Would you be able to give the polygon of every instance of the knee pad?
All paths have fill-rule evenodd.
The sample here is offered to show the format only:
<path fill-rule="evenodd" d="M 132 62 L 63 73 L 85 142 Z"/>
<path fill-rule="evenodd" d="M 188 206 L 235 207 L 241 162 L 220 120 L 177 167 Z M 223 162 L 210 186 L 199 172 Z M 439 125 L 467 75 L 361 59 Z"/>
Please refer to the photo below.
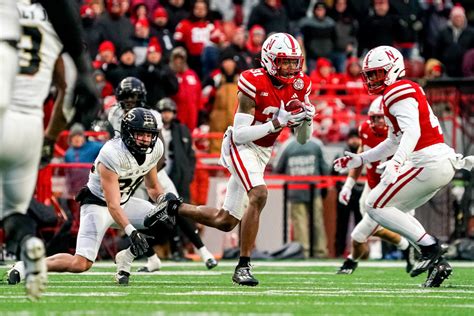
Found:
<path fill-rule="evenodd" d="M 353 240 L 359 243 L 363 243 L 367 242 L 369 235 L 366 234 L 359 229 L 358 230 L 358 226 L 356 226 L 352 232 L 351 235 L 352 240 Z"/>
<path fill-rule="evenodd" d="M 15 254 L 18 259 L 20 255 L 21 245 L 23 241 L 27 237 L 36 235 L 36 231 L 37 225 L 33 219 L 27 215 L 16 213 L 5 218 L 3 221 L 7 251 Z"/>

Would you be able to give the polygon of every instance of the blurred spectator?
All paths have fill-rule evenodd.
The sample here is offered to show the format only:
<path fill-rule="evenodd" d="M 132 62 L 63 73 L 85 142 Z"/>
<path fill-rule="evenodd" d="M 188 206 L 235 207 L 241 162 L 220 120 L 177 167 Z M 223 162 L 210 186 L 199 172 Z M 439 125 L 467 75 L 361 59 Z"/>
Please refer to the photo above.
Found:
<path fill-rule="evenodd" d="M 358 22 L 347 6 L 347 0 L 336 0 L 333 8 L 328 11 L 328 16 L 332 18 L 335 22 L 335 39 L 336 37 L 335 48 L 332 57 L 333 62 L 337 72 L 342 73 L 345 71 L 347 57 L 351 55 L 355 55 L 357 47 L 357 41 L 356 37 L 358 30 Z"/>
<path fill-rule="evenodd" d="M 139 69 L 135 64 L 135 55 L 131 47 L 127 47 L 123 49 L 123 50 L 120 56 L 120 60 L 118 65 L 112 69 L 108 68 L 105 72 L 106 78 L 113 86 L 115 88 L 121 80 L 127 77 L 139 77 L 140 72 Z"/>
<path fill-rule="evenodd" d="M 283 6 L 288 17 L 289 23 L 289 33 L 295 36 L 299 33 L 299 26 L 300 20 L 306 17 L 306 13 L 311 2 L 311 0 L 282 0 L 281 2 Z"/>
<path fill-rule="evenodd" d="M 361 66 L 358 57 L 350 57 L 347 61 L 346 71 L 342 80 L 346 87 L 346 93 L 355 97 L 359 96 L 366 93 L 361 73 Z M 355 106 L 357 102 L 361 102 L 358 98 L 353 100 L 347 100 L 346 103 L 349 106 Z"/>
<path fill-rule="evenodd" d="M 179 84 L 178 93 L 171 98 L 176 102 L 177 108 L 177 119 L 188 127 L 191 132 L 196 128 L 198 113 L 201 107 L 201 85 L 200 80 L 196 73 L 191 69 L 189 67 L 187 63 L 187 55 L 185 49 L 181 47 L 177 47 L 172 51 L 170 59 L 170 67 L 176 75 Z"/>
<path fill-rule="evenodd" d="M 93 10 L 96 17 L 101 15 L 104 11 L 104 1 L 102 0 L 90 0 L 88 3 L 88 4 Z"/>
<path fill-rule="evenodd" d="M 474 49 L 469 49 L 464 55 L 462 67 L 464 77 L 474 77 Z"/>
<path fill-rule="evenodd" d="M 266 37 L 265 30 L 259 25 L 254 25 L 249 31 L 249 33 L 246 45 L 247 51 L 249 54 L 250 60 L 246 61 L 249 66 L 250 64 L 250 68 L 260 68 L 261 66 L 260 60 L 262 45 Z"/>
<path fill-rule="evenodd" d="M 98 47 L 97 46 L 99 42 L 99 37 L 95 25 L 96 15 L 94 11 L 90 5 L 86 4 L 81 6 L 80 11 L 80 15 L 83 28 L 84 32 L 84 39 L 87 45 L 87 48 L 89 52 L 90 56 L 93 61 L 97 52 Z"/>
<path fill-rule="evenodd" d="M 203 91 L 210 90 L 213 92 L 207 92 L 211 95 L 208 101 L 210 105 L 208 110 L 210 114 L 209 119 L 210 132 L 218 132 L 223 133 L 226 131 L 227 127 L 232 125 L 237 104 L 236 97 L 238 90 L 237 86 L 240 70 L 235 57 L 230 50 L 221 56 L 221 62 L 219 70 L 214 73 L 209 80 L 205 82 Z M 210 153 L 220 153 L 221 149 L 222 139 L 210 139 Z"/>
<path fill-rule="evenodd" d="M 434 79 L 439 78 L 443 76 L 443 67 L 442 63 L 438 60 L 433 58 L 426 60 L 425 66 L 424 77 L 426 79 Z"/>
<path fill-rule="evenodd" d="M 348 227 L 350 223 L 350 217 L 352 212 L 354 227 L 361 219 L 359 201 L 365 184 L 357 182 L 354 186 L 352 192 L 348 205 L 345 205 L 337 201 L 337 222 L 335 246 L 336 250 L 336 256 L 339 257 L 345 254 L 346 247 Z M 357 129 L 352 129 L 347 136 L 346 147 L 337 158 L 342 156 L 344 151 L 349 151 L 356 154 L 361 143 L 361 141 Z M 343 186 L 343 182 L 337 182 L 336 185 L 338 195 Z M 341 175 L 333 170 L 331 175 Z"/>
<path fill-rule="evenodd" d="M 420 38 L 420 41 L 422 50 L 422 54 L 425 59 L 434 58 L 436 55 L 436 51 L 437 40 L 440 30 L 445 28 L 449 19 L 450 8 L 447 1 L 437 0 L 425 3 L 424 18 L 424 24 Z"/>
<path fill-rule="evenodd" d="M 237 68 L 241 71 L 247 70 L 249 67 L 247 61 L 250 57 L 246 47 L 246 36 L 245 31 L 243 27 L 238 27 L 235 31 L 232 37 L 230 45 L 225 48 L 222 52 L 222 55 L 229 56 L 233 56 L 234 60 L 237 64 Z"/>
<path fill-rule="evenodd" d="M 211 31 L 210 37 L 210 41 L 206 43 L 201 56 L 202 70 L 203 78 L 207 79 L 211 73 L 213 71 L 219 67 L 219 60 L 221 51 L 225 48 L 226 42 L 226 38 L 224 33 L 220 29 L 216 28 Z"/>
<path fill-rule="evenodd" d="M 169 26 L 168 26 L 171 31 L 174 32 L 178 24 L 183 20 L 189 16 L 189 12 L 188 11 L 184 6 L 184 0 L 168 0 L 168 1 L 165 5 L 166 11 L 168 12 L 169 18 Z"/>
<path fill-rule="evenodd" d="M 98 69 L 93 72 L 93 77 L 96 84 L 96 85 L 98 92 L 99 90 L 100 98 L 103 99 L 108 96 L 114 95 L 114 91 L 113 87 L 110 83 L 106 81 L 104 72 Z"/>
<path fill-rule="evenodd" d="M 343 83 L 341 75 L 334 72 L 334 69 L 330 60 L 326 58 L 318 58 L 316 64 L 316 68 L 311 72 L 310 77 L 313 84 L 313 93 L 320 95 L 336 95 L 338 88 L 324 88 L 324 85 L 335 85 Z"/>
<path fill-rule="evenodd" d="M 405 59 L 412 59 L 412 54 L 418 40 L 419 40 L 418 36 L 423 27 L 421 20 L 422 16 L 422 11 L 419 0 L 406 0 L 402 1 L 396 0 L 392 0 L 389 5 L 393 11 L 398 17 L 398 26 L 395 35 L 395 47 L 401 52 Z"/>
<path fill-rule="evenodd" d="M 209 0 L 210 10 L 217 12 L 218 12 L 224 22 L 230 22 L 234 19 L 236 12 L 234 4 L 234 2 L 238 2 L 240 1 L 230 0 Z"/>
<path fill-rule="evenodd" d="M 300 26 L 300 31 L 303 38 L 304 45 L 306 52 L 306 61 L 308 74 L 315 69 L 315 63 L 317 59 L 322 57 L 327 58 L 331 58 L 335 47 L 336 35 L 335 30 L 335 24 L 334 20 L 326 15 L 326 4 L 321 1 L 317 1 L 313 8 L 313 16 L 302 19 Z"/>
<path fill-rule="evenodd" d="M 251 11 L 250 16 L 248 22 L 247 29 L 251 29 L 253 25 L 261 25 L 265 30 L 267 34 L 275 32 L 289 32 L 289 21 L 284 8 L 280 5 L 278 0 L 261 0 Z"/>
<path fill-rule="evenodd" d="M 154 10 L 162 5 L 160 3 L 164 2 L 163 1 L 157 0 L 131 0 L 132 6 L 133 6 L 135 2 L 142 3 L 145 5 L 146 5 L 148 18 L 151 20 L 153 16 L 152 17 Z"/>
<path fill-rule="evenodd" d="M 209 20 L 208 15 L 209 11 L 207 2 L 201 0 L 197 0 L 192 7 L 192 11 L 189 18 L 182 20 L 176 27 L 174 38 L 178 46 L 179 45 L 185 47 L 188 53 L 188 61 L 189 67 L 193 69 L 202 80 L 202 68 L 201 55 L 205 45 L 210 39 L 210 34 L 215 27 L 215 25 Z"/>
<path fill-rule="evenodd" d="M 134 32 L 133 26 L 128 18 L 124 16 L 121 5 L 125 1 L 117 0 L 106 0 L 106 11 L 101 16 L 97 18 L 96 27 L 97 34 L 99 35 L 99 42 L 107 40 L 113 42 L 117 50 L 121 51 L 130 45 L 129 41 Z"/>
<path fill-rule="evenodd" d="M 161 47 L 156 38 L 153 37 L 150 41 L 147 52 L 146 61 L 141 67 L 141 79 L 143 82 L 148 93 L 147 96 L 147 101 L 150 106 L 155 106 L 162 98 L 174 95 L 178 92 L 178 81 L 176 76 L 167 63 L 163 61 Z"/>
<path fill-rule="evenodd" d="M 108 66 L 113 66 L 110 68 L 114 68 L 117 64 L 117 60 L 115 54 L 115 48 L 114 44 L 110 41 L 105 41 L 100 44 L 98 51 L 98 53 L 93 62 L 93 67 L 96 69 L 101 69 L 104 71 L 110 70 Z"/>
<path fill-rule="evenodd" d="M 131 44 L 133 48 L 134 53 L 136 57 L 135 61 L 135 65 L 139 66 L 144 63 L 146 59 L 147 51 L 149 40 L 150 28 L 148 20 L 146 18 L 142 18 L 136 21 L 134 34 L 131 39 Z"/>
<path fill-rule="evenodd" d="M 64 158 L 65 163 L 92 163 L 96 159 L 103 144 L 99 142 L 87 140 L 84 133 L 84 127 L 79 123 L 74 123 L 69 131 L 68 141 L 69 147 L 66 151 Z M 70 196 L 73 196 L 88 182 L 89 168 L 67 168 L 65 171 L 67 192 L 68 192 Z"/>
<path fill-rule="evenodd" d="M 135 25 L 138 21 L 143 20 L 143 19 L 148 20 L 148 9 L 147 5 L 144 0 L 136 0 L 134 1 L 132 0 L 131 7 L 131 14 L 130 18 L 131 22 Z"/>
<path fill-rule="evenodd" d="M 193 148 L 193 141 L 189 130 L 185 125 L 180 123 L 176 118 L 177 111 L 176 104 L 171 98 L 164 98 L 158 102 L 158 110 L 161 114 L 163 122 L 163 127 L 161 131 L 164 141 L 166 160 L 165 170 L 174 184 L 180 196 L 186 201 L 190 201 L 190 184 L 193 179 L 196 161 L 195 154 Z"/>
<path fill-rule="evenodd" d="M 162 51 L 162 55 L 165 62 L 169 62 L 169 57 L 172 50 L 175 46 L 173 35 L 174 29 L 170 29 L 169 26 L 168 14 L 165 8 L 161 7 L 157 7 L 153 13 L 152 21 L 153 21 L 150 32 L 150 36 L 158 38 L 159 43 Z"/>
<path fill-rule="evenodd" d="M 474 47 L 474 30 L 470 27 L 467 24 L 464 8 L 460 6 L 455 6 L 451 11 L 450 16 L 450 20 L 445 28 L 440 31 L 437 41 L 437 58 L 446 66 L 446 74 L 451 77 L 463 77 L 462 64 L 464 53 L 469 49 Z"/>
<path fill-rule="evenodd" d="M 309 258 L 310 250 L 310 238 L 308 213 L 309 214 L 310 203 L 313 203 L 313 211 L 314 221 L 311 225 L 314 231 L 315 242 L 313 246 L 313 252 L 316 257 L 321 258 L 328 257 L 327 239 L 323 215 L 324 211 L 322 201 L 321 193 L 319 189 L 314 189 L 314 201 L 310 200 L 310 191 L 307 189 L 289 189 L 290 213 L 294 236 L 294 240 L 302 244 L 305 252 L 305 256 Z M 319 139 L 312 137 L 303 145 L 299 144 L 293 135 L 282 145 L 277 154 L 275 159 L 273 172 L 281 174 L 285 174 L 294 176 L 321 175 L 327 175 L 329 172 L 329 167 L 323 156 L 324 147 L 322 143 Z M 300 184 L 309 182 L 294 181 L 289 184 Z"/>
<path fill-rule="evenodd" d="M 359 48 L 358 53 L 359 56 L 364 55 L 369 50 L 377 46 L 384 45 L 393 46 L 395 40 L 394 36 L 398 26 L 398 18 L 388 11 L 390 10 L 389 0 L 373 0 L 373 5 L 369 10 L 368 15 L 364 17 L 360 20 L 360 27 L 358 35 Z"/>

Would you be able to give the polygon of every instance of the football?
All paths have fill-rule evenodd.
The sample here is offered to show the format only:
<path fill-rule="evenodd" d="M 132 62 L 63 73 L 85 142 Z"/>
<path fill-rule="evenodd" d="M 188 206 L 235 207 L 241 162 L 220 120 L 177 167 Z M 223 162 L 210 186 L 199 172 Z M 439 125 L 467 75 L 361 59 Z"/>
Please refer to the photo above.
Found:
<path fill-rule="evenodd" d="M 289 101 L 288 101 L 285 106 L 285 110 L 293 114 L 302 113 L 300 112 L 304 111 L 304 103 L 297 99 L 293 99 Z"/>

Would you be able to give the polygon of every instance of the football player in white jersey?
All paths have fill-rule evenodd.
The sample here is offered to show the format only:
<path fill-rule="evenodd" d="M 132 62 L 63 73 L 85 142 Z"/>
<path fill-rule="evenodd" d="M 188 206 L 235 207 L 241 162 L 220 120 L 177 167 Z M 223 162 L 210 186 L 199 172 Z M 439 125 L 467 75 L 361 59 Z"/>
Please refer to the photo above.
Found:
<path fill-rule="evenodd" d="M 132 245 L 122 253 L 125 259 L 118 262 L 116 281 L 120 284 L 128 284 L 130 273 L 131 264 L 135 257 L 143 255 L 149 247 L 145 236 L 136 229 L 145 229 L 143 224 L 146 213 L 155 208 L 149 201 L 132 197 L 133 193 L 144 179 L 150 198 L 156 201 L 163 191 L 157 179 L 156 167 L 163 155 L 163 144 L 159 138 L 156 119 L 148 109 L 136 108 L 128 112 L 123 118 L 121 128 L 121 138 L 117 137 L 107 142 L 102 148 L 91 169 L 87 185 L 81 190 L 76 199 L 80 202 L 81 208 L 80 224 L 75 255 L 62 253 L 46 258 L 48 271 L 80 273 L 89 270 L 97 256 L 101 242 L 106 231 L 111 226 L 123 229 L 130 239 Z M 22 262 L 18 262 L 14 267 L 21 277 L 23 270 Z"/>
<path fill-rule="evenodd" d="M 137 107 L 142 107 L 149 108 L 146 103 L 146 97 L 147 93 L 144 84 L 138 79 L 134 77 L 127 77 L 120 82 L 117 88 L 116 93 L 117 103 L 110 110 L 108 116 L 108 120 L 117 134 L 120 134 L 120 122 L 126 112 L 131 109 Z M 196 247 L 207 268 L 211 269 L 217 266 L 218 263 L 212 254 L 203 243 L 195 228 L 187 220 L 178 218 L 177 223 L 181 229 Z M 152 272 L 161 269 L 161 261 L 151 247 L 146 254 L 147 258 L 147 264 L 139 269 L 139 272 Z M 163 166 L 158 166 L 158 180 L 163 188 L 164 192 L 171 192 L 176 195 L 178 195 L 177 189 L 166 172 Z M 162 118 L 160 112 L 150 109 L 157 121 L 158 130 L 162 130 L 163 126 Z M 148 200 L 148 196 L 142 185 L 135 192 L 135 197 L 140 197 Z M 123 256 L 121 251 L 116 256 L 116 262 L 119 262 Z M 167 102 L 161 102 L 162 105 Z"/>
<path fill-rule="evenodd" d="M 35 187 L 40 153 L 43 137 L 43 103 L 48 94 L 52 80 L 53 70 L 63 46 L 51 24 L 43 7 L 39 4 L 30 4 L 25 1 L 18 1 L 17 7 L 23 32 L 18 45 L 19 51 L 19 70 L 15 77 L 9 106 L 2 118 L 0 129 L 0 216 L 3 219 L 7 246 L 18 254 L 25 263 L 26 288 L 28 297 L 34 300 L 40 296 L 44 289 L 47 278 L 46 269 L 44 258 L 45 251 L 43 242 L 35 237 L 36 227 L 34 220 L 25 215 Z"/>
<path fill-rule="evenodd" d="M 346 153 L 347 156 L 335 160 L 334 165 L 337 172 L 359 167 L 363 164 L 391 158 L 377 166 L 382 173 L 380 182 L 372 190 L 366 199 L 366 209 L 370 217 L 384 227 L 398 233 L 420 248 L 422 256 L 409 274 L 414 277 L 428 270 L 428 276 L 423 286 L 436 288 L 453 272 L 450 266 L 442 256 L 443 252 L 438 240 L 426 232 L 423 226 L 412 216 L 405 213 L 424 204 L 435 195 L 438 191 L 452 180 L 456 169 L 464 168 L 471 171 L 474 160 L 474 156 L 463 157 L 456 154 L 452 148 L 445 144 L 441 128 L 437 118 L 433 113 L 422 88 L 414 82 L 403 79 L 405 72 L 403 57 L 399 51 L 389 46 L 379 46 L 368 52 L 364 59 L 362 72 L 369 94 L 379 94 L 383 96 L 382 104 L 386 122 L 389 127 L 387 139 L 368 151 L 358 154 Z"/>

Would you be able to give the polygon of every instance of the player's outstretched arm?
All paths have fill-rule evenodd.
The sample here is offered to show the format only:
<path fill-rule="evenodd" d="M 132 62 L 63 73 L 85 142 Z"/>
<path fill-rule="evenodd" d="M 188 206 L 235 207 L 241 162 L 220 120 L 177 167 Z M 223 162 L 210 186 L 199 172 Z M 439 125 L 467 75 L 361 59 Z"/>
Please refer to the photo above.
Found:
<path fill-rule="evenodd" d="M 363 165 L 360 166 L 349 170 L 349 173 L 343 186 L 339 194 L 338 198 L 340 203 L 347 206 L 351 197 L 352 189 L 360 175 L 362 173 Z M 359 153 L 363 152 L 362 151 L 362 147 L 359 147 L 358 152 Z"/>
<path fill-rule="evenodd" d="M 149 196 L 153 201 L 157 201 L 158 197 L 164 193 L 163 187 L 161 185 L 158 179 L 157 174 L 157 169 L 158 168 L 154 167 L 145 175 L 145 184 Z"/>

